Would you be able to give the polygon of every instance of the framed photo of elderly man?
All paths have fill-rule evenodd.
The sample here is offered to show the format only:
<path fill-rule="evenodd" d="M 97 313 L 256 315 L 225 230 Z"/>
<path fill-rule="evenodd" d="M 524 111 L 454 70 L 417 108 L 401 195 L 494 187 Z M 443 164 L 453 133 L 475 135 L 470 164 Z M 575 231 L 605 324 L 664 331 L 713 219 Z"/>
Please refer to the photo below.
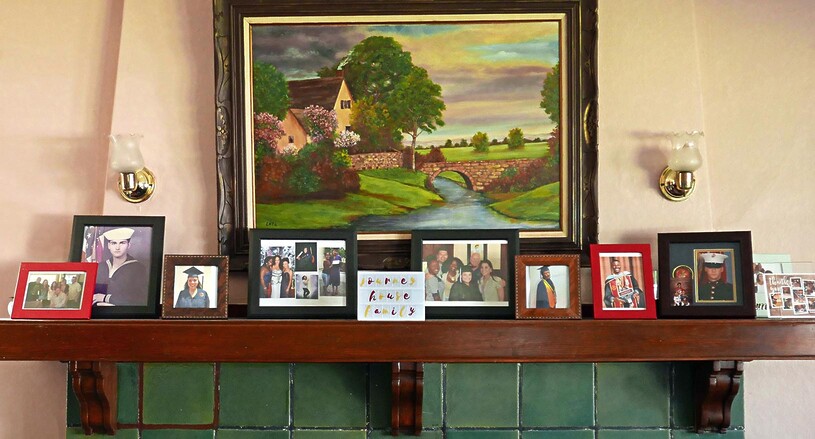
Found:
<path fill-rule="evenodd" d="M 653 281 L 650 244 L 593 244 L 590 249 L 591 257 L 594 319 L 656 319 L 656 307 L 653 290 Z"/>
<path fill-rule="evenodd" d="M 116 318 L 157 317 L 159 313 L 159 298 L 165 217 L 99 216 L 74 216 L 72 239 L 69 257 L 71 261 L 97 263 L 98 269 L 93 296 L 92 318 Z"/>
<path fill-rule="evenodd" d="M 164 272 L 162 302 L 162 317 L 166 319 L 224 319 L 228 317 L 228 278 L 229 260 L 228 256 L 202 255 L 165 255 L 164 260 Z"/>
<path fill-rule="evenodd" d="M 674 318 L 702 317 L 707 318 L 755 318 L 755 301 L 751 237 L 750 231 L 722 232 L 666 233 L 658 234 L 660 276 L 659 281 L 659 317 Z"/>
<path fill-rule="evenodd" d="M 581 307 L 579 277 L 579 254 L 562 254 L 558 255 L 519 255 L 515 257 L 515 274 L 517 294 L 516 318 L 523 319 L 579 319 L 581 315 Z"/>
<path fill-rule="evenodd" d="M 430 318 L 514 318 L 515 301 L 514 272 L 515 257 L 518 253 L 518 230 L 413 230 L 412 235 L 412 270 L 425 272 L 425 314 Z"/>

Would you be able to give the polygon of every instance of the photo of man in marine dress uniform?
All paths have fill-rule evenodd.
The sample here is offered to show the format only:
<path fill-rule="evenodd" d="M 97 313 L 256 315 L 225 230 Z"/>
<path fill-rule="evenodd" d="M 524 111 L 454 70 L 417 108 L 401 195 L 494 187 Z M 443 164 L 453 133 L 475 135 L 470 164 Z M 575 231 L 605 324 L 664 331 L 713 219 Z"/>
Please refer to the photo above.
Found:
<path fill-rule="evenodd" d="M 736 298 L 734 285 L 728 281 L 726 267 L 726 260 L 730 257 L 724 253 L 712 252 L 704 252 L 700 254 L 702 260 L 701 269 L 697 271 L 701 274 L 696 300 L 700 302 L 710 301 L 735 302 Z"/>

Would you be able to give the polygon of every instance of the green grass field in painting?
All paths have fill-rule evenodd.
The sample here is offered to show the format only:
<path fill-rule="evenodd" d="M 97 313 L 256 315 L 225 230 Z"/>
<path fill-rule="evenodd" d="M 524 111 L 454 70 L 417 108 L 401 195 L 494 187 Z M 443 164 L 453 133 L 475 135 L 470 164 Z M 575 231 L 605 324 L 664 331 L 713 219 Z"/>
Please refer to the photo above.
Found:
<path fill-rule="evenodd" d="M 558 221 L 560 218 L 560 183 L 556 182 L 532 190 L 516 197 L 506 200 L 491 204 L 490 207 L 496 211 L 508 217 L 525 220 L 540 221 Z"/>
<path fill-rule="evenodd" d="M 538 142 L 534 143 L 527 143 L 523 148 L 515 150 L 509 150 L 507 144 L 502 144 L 491 146 L 488 153 L 476 153 L 472 147 L 440 148 L 447 161 L 467 161 L 490 160 L 500 160 L 521 159 L 540 158 L 548 156 L 549 148 L 548 143 L 544 142 Z M 429 153 L 429 149 L 416 150 L 421 154 L 425 154 Z"/>
<path fill-rule="evenodd" d="M 442 201 L 440 196 L 428 190 L 424 189 L 424 181 L 421 186 L 408 184 L 398 181 L 366 175 L 367 171 L 360 172 L 360 173 L 360 185 L 362 194 L 371 195 L 400 207 L 411 209 L 428 206 L 434 202 L 438 202 Z M 422 176 L 423 181 L 426 179 L 426 175 L 417 173 Z"/>
<path fill-rule="evenodd" d="M 425 187 L 427 177 L 425 173 L 416 172 L 401 168 L 392 168 L 388 169 L 377 169 L 360 171 L 360 175 L 390 180 L 413 186 L 421 187 Z"/>
<path fill-rule="evenodd" d="M 442 200 L 438 195 L 423 188 L 427 176 L 421 173 L 400 169 L 360 171 L 360 180 L 361 190 L 359 194 L 347 194 L 344 198 L 336 200 L 309 200 L 271 204 L 257 204 L 256 209 L 256 227 L 275 229 L 281 228 L 318 229 L 348 226 L 354 219 L 367 215 L 398 215 Z"/>

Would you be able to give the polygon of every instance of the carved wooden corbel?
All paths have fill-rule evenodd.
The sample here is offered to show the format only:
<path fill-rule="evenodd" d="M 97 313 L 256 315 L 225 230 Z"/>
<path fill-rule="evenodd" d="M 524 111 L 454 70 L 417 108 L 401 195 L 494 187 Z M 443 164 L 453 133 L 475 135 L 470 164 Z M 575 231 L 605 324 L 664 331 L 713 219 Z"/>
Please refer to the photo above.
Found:
<path fill-rule="evenodd" d="M 117 364 L 113 362 L 81 361 L 70 361 L 69 368 L 72 380 L 72 387 L 80 404 L 80 417 L 83 430 L 86 435 L 101 433 L 111 435 L 115 434 L 117 425 Z"/>
<path fill-rule="evenodd" d="M 696 396 L 696 429 L 697 433 L 708 432 L 714 432 L 725 433 L 731 424 L 731 409 L 733 401 L 739 391 L 744 367 L 744 361 L 727 361 L 717 360 L 710 362 L 699 363 L 696 372 L 697 387 Z"/>
<path fill-rule="evenodd" d="M 422 428 L 423 375 L 423 363 L 405 362 L 393 362 L 392 367 L 392 435 L 397 436 L 401 433 L 413 434 L 417 436 L 421 434 Z"/>

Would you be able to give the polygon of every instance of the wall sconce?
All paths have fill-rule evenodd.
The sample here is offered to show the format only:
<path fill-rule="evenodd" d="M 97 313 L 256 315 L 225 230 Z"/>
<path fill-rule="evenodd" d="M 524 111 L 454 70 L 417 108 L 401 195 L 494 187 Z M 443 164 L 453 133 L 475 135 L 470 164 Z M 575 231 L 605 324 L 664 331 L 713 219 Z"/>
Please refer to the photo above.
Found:
<path fill-rule="evenodd" d="M 671 137 L 673 145 L 668 165 L 661 174 L 659 181 L 660 190 L 665 197 L 672 201 L 683 201 L 688 198 L 695 188 L 695 180 L 693 172 L 697 170 L 702 164 L 702 158 L 698 146 L 698 142 L 704 133 L 700 131 L 674 133 Z"/>
<path fill-rule="evenodd" d="M 118 186 L 120 194 L 126 201 L 133 203 L 140 203 L 150 198 L 155 188 L 155 178 L 153 173 L 144 167 L 144 160 L 139 148 L 139 141 L 144 137 L 140 134 L 118 134 L 109 136 L 111 147 L 111 156 L 110 165 L 112 170 L 119 173 Z"/>

